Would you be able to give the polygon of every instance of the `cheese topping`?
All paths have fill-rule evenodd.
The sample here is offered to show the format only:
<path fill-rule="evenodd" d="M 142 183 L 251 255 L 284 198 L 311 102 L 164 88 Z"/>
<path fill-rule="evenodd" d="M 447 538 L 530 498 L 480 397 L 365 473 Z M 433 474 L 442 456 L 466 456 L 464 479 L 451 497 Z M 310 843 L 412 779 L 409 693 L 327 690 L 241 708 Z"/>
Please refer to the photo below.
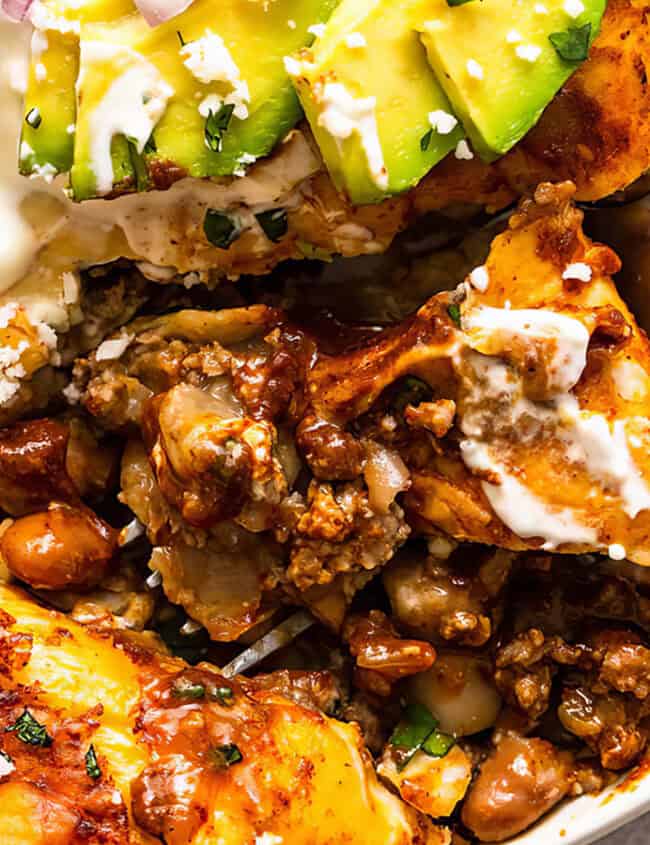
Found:
<path fill-rule="evenodd" d="M 180 55 L 186 57 L 183 63 L 197 80 L 207 85 L 216 82 L 223 82 L 228 84 L 231 90 L 223 99 L 224 104 L 235 106 L 233 115 L 242 121 L 248 117 L 248 109 L 247 105 L 250 101 L 250 94 L 247 82 L 241 79 L 240 71 L 223 40 L 218 34 L 209 31 L 206 35 L 194 41 L 187 43 L 180 50 Z"/>
<path fill-rule="evenodd" d="M 106 194 L 112 190 L 114 179 L 111 155 L 111 142 L 116 135 L 124 135 L 133 141 L 138 152 L 142 153 L 156 125 L 164 113 L 173 89 L 163 80 L 155 66 L 133 51 L 96 42 L 86 40 L 81 43 L 81 67 L 93 62 L 126 61 L 129 67 L 117 77 L 90 116 L 90 156 L 98 194 Z"/>
<path fill-rule="evenodd" d="M 388 185 L 388 175 L 384 162 L 383 153 L 378 133 L 375 111 L 376 97 L 354 98 L 342 83 L 328 82 L 322 86 L 320 101 L 323 107 L 317 122 L 338 142 L 350 138 L 354 133 L 359 136 L 367 161 L 370 175 L 377 186 L 385 190 Z"/>

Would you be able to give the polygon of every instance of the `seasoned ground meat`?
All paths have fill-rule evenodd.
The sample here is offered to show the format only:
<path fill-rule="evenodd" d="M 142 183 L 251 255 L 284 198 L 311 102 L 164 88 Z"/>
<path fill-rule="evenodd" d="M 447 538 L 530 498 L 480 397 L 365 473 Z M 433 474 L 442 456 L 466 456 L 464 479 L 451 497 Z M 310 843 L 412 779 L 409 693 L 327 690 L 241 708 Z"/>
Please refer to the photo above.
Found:
<path fill-rule="evenodd" d="M 471 552 L 471 560 L 464 549 L 447 561 L 441 561 L 431 556 L 425 559 L 404 555 L 387 569 L 383 579 L 394 613 L 406 631 L 432 641 L 451 641 L 464 645 L 479 646 L 487 642 L 492 632 L 493 620 L 498 610 L 499 594 L 508 577 L 514 556 L 504 551 L 488 552 L 483 550 Z"/>
<path fill-rule="evenodd" d="M 314 476 L 319 479 L 332 481 L 353 480 L 360 475 L 363 467 L 364 449 L 362 443 L 340 427 L 330 422 L 325 421 L 312 414 L 307 414 L 298 425 L 296 433 L 297 444 Z"/>
<path fill-rule="evenodd" d="M 367 493 L 360 482 L 344 484 L 337 488 L 327 484 L 311 483 L 308 498 L 308 508 L 297 524 L 296 535 L 291 547 L 288 577 L 301 591 L 315 585 L 329 584 L 337 574 L 363 570 L 372 571 L 384 565 L 408 537 L 410 530 L 406 524 L 402 509 L 394 502 L 386 515 L 376 515 L 369 505 Z"/>

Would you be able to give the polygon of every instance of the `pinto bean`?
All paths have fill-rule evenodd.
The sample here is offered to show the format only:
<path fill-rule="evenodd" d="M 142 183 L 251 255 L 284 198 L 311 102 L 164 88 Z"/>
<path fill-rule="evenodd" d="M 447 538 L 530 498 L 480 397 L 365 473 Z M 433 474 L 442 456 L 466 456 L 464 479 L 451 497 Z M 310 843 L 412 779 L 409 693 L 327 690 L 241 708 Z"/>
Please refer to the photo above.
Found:
<path fill-rule="evenodd" d="M 570 767 L 571 757 L 558 751 L 551 743 L 541 739 L 510 736 L 503 739 L 492 754 L 484 762 L 466 798 L 462 813 L 462 822 L 483 842 L 500 842 L 526 829 L 563 798 L 571 786 Z"/>
<path fill-rule="evenodd" d="M 53 590 L 74 587 L 86 588 L 96 585 L 105 573 L 117 546 L 117 532 L 88 509 L 55 503 L 49 510 L 27 515 L 15 521 L 0 538 L 0 552 L 12 574 L 36 588 Z"/>

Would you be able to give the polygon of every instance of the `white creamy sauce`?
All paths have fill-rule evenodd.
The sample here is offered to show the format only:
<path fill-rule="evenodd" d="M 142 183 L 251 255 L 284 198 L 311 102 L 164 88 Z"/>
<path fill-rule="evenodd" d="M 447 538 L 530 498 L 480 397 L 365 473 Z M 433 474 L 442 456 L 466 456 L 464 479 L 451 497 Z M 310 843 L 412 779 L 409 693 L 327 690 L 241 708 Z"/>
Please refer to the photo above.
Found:
<path fill-rule="evenodd" d="M 520 538 L 544 538 L 543 550 L 552 550 L 563 544 L 585 544 L 594 545 L 598 538 L 597 531 L 579 522 L 573 512 L 568 508 L 554 509 L 535 495 L 491 457 L 488 447 L 484 443 L 469 440 L 461 442 L 461 454 L 468 469 L 480 472 L 490 471 L 499 479 L 499 484 L 482 481 L 481 486 L 492 508 L 504 524 Z"/>
<path fill-rule="evenodd" d="M 578 382 L 586 364 L 586 354 L 589 341 L 589 333 L 583 324 L 573 318 L 544 309 L 505 309 L 483 306 L 471 311 L 463 320 L 463 329 L 469 333 L 472 340 L 476 337 L 480 340 L 487 335 L 492 340 L 502 336 L 505 347 L 514 337 L 529 342 L 539 342 L 554 343 L 554 353 L 549 368 L 555 389 L 559 392 L 569 391 Z"/>
<path fill-rule="evenodd" d="M 342 83 L 334 82 L 326 82 L 322 87 L 320 98 L 322 109 L 317 122 L 338 142 L 349 138 L 354 134 L 358 135 L 366 157 L 370 174 L 376 185 L 382 189 L 386 189 L 388 185 L 388 173 L 385 166 L 382 149 L 378 133 L 375 110 L 376 104 L 376 97 L 354 98 Z"/>
<path fill-rule="evenodd" d="M 250 94 L 247 82 L 241 79 L 240 71 L 223 40 L 218 34 L 208 31 L 206 35 L 184 45 L 180 50 L 180 56 L 185 57 L 183 63 L 194 77 L 204 84 L 208 85 L 215 82 L 225 82 L 232 90 L 220 100 L 228 105 L 234 105 L 234 116 L 242 120 L 248 118 L 248 109 L 247 105 L 250 101 Z"/>
<path fill-rule="evenodd" d="M 650 508 L 650 489 L 631 454 L 627 431 L 628 424 L 634 420 L 618 419 L 612 424 L 601 414 L 581 410 L 578 401 L 569 391 L 578 381 L 585 367 L 589 333 L 577 320 L 550 311 L 501 309 L 480 306 L 463 316 L 463 327 L 469 336 L 469 344 L 486 350 L 488 355 L 468 350 L 456 362 L 465 375 L 465 394 L 458 423 L 466 439 L 461 446 L 461 454 L 467 467 L 476 472 L 490 472 L 496 482 L 482 480 L 482 488 L 494 511 L 509 529 L 522 538 L 542 537 L 545 548 L 552 549 L 563 543 L 597 545 L 598 531 L 584 524 L 573 509 L 553 507 L 531 491 L 499 460 L 498 454 L 514 441 L 520 444 L 541 439 L 541 444 L 554 440 L 564 444 L 566 461 L 581 467 L 608 494 L 620 497 L 622 510 L 631 518 Z M 533 401 L 525 396 L 522 377 L 515 366 L 500 358 L 510 349 L 514 338 L 532 343 L 549 345 L 548 366 L 554 379 L 554 389 L 546 401 Z"/>
<path fill-rule="evenodd" d="M 81 41 L 81 66 L 85 67 L 94 62 L 104 62 L 108 61 L 127 62 L 127 68 L 113 82 L 105 95 L 92 112 L 89 120 L 91 164 L 96 178 L 96 189 L 99 194 L 105 194 L 111 191 L 114 181 L 111 154 L 111 142 L 116 135 L 125 135 L 133 140 L 139 153 L 143 152 L 145 146 L 154 128 L 164 113 L 169 99 L 173 94 L 173 89 L 163 80 L 155 66 L 133 51 L 93 41 Z"/>

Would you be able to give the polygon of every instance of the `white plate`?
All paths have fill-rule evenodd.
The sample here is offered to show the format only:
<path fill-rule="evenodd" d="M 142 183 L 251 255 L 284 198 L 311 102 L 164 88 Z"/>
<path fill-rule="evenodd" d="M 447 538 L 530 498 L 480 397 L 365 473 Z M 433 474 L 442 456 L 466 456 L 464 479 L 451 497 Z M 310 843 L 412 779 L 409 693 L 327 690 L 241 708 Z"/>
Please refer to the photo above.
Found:
<path fill-rule="evenodd" d="M 620 784 L 614 786 L 595 796 L 584 796 L 565 803 L 543 820 L 521 836 L 509 841 L 507 845 L 588 845 L 625 825 L 650 810 L 650 756 L 646 763 L 626 776 Z"/>

